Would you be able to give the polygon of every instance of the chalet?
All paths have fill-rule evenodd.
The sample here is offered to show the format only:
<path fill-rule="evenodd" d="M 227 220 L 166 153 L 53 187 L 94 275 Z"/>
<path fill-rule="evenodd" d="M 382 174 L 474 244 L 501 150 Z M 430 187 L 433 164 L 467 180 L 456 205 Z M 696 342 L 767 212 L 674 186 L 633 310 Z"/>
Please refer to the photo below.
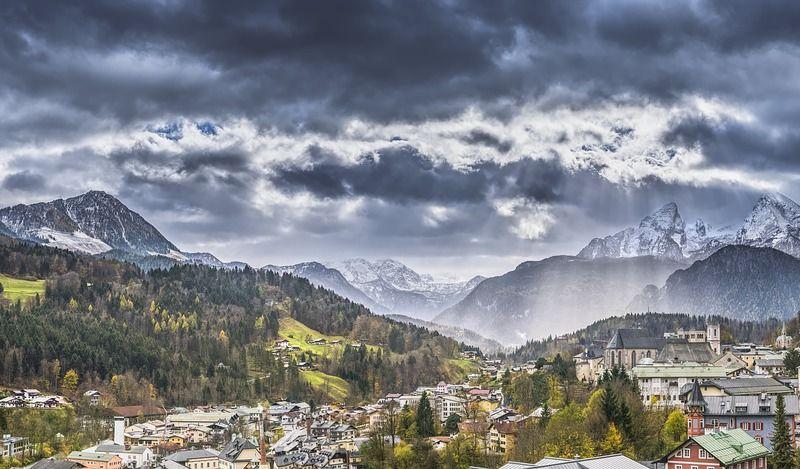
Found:
<path fill-rule="evenodd" d="M 665 464 L 666 469 L 687 469 L 692 467 L 733 468 L 740 468 L 763 469 L 767 467 L 767 458 L 770 452 L 767 448 L 741 429 L 732 429 L 701 435 L 690 436 L 687 440 L 658 461 Z"/>
<path fill-rule="evenodd" d="M 435 437 L 431 437 L 428 439 L 432 446 L 434 450 L 439 451 L 445 449 L 450 442 L 452 438 L 445 436 L 439 436 Z"/>
<path fill-rule="evenodd" d="M 219 463 L 218 465 L 219 469 L 244 469 L 248 466 L 257 465 L 261 457 L 261 454 L 257 445 L 253 442 L 244 438 L 238 437 L 229 442 L 220 452 L 218 458 Z"/>
<path fill-rule="evenodd" d="M 95 390 L 87 390 L 83 395 L 86 400 L 90 405 L 95 406 L 99 406 L 102 396 L 102 395 L 99 391 Z"/>

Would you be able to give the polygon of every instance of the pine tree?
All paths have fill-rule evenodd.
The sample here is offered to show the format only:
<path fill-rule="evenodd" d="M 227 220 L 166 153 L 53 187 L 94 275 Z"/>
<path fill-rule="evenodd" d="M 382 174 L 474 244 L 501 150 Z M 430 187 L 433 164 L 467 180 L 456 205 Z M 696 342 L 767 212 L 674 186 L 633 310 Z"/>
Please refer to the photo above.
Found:
<path fill-rule="evenodd" d="M 619 405 L 616 397 L 610 384 L 606 384 L 601 401 L 601 407 L 605 416 L 607 421 L 613 423 L 617 421 L 619 409 Z"/>
<path fill-rule="evenodd" d="M 770 462 L 771 469 L 792 469 L 794 464 L 794 456 L 787 423 L 786 422 L 784 397 L 778 394 L 776 401 L 773 436 L 771 440 L 773 451 Z"/>
<path fill-rule="evenodd" d="M 416 419 L 418 436 L 427 437 L 434 436 L 435 434 L 432 409 L 426 392 L 423 392 L 418 406 Z"/>

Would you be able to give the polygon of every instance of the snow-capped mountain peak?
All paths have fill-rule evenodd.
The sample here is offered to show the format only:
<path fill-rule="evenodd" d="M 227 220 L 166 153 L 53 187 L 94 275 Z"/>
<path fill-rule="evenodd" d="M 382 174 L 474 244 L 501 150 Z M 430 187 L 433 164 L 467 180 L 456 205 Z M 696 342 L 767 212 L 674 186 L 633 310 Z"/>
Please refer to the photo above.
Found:
<path fill-rule="evenodd" d="M 677 205 L 673 202 L 665 205 L 650 215 L 644 217 L 636 228 L 628 228 L 606 238 L 595 238 L 577 255 L 581 257 L 588 258 L 613 257 L 612 258 L 645 256 L 649 255 L 677 260 L 683 258 L 682 247 L 686 241 L 685 224 L 679 213 Z"/>
<path fill-rule="evenodd" d="M 209 253 L 183 253 L 151 224 L 112 195 L 102 191 L 93 190 L 74 197 L 27 205 L 21 204 L 0 209 L 0 233 L 13 237 L 46 245 L 93 255 L 106 254 L 119 259 L 135 262 L 148 269 L 146 259 L 156 257 L 166 262 L 203 264 L 221 268 L 242 268 L 242 263 L 224 263 Z"/>
<path fill-rule="evenodd" d="M 800 206 L 787 196 L 776 192 L 763 194 L 755 204 L 752 211 L 736 234 L 735 243 L 759 247 L 772 247 L 778 249 L 794 256 L 800 256 Z"/>

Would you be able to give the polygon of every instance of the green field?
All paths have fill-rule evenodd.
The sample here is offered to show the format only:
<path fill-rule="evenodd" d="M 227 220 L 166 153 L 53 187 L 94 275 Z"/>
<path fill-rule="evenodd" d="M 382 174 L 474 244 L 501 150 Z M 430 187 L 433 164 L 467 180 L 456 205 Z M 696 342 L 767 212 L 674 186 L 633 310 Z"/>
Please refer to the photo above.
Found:
<path fill-rule="evenodd" d="M 345 344 L 351 344 L 355 340 L 342 336 L 335 336 L 323 334 L 315 330 L 292 318 L 279 318 L 279 329 L 278 334 L 281 338 L 285 339 L 293 346 L 299 347 L 301 352 L 310 352 L 318 356 L 328 356 L 334 350 L 341 350 Z M 307 342 L 307 338 L 314 339 L 325 339 L 328 344 L 322 345 L 311 344 Z M 381 347 L 371 345 L 367 345 L 367 348 L 374 351 Z M 332 341 L 339 340 L 341 344 L 335 345 L 329 345 Z"/>
<path fill-rule="evenodd" d="M 464 379 L 468 374 L 480 372 L 480 366 L 473 361 L 465 359 L 459 358 L 457 359 L 445 359 L 445 372 L 449 379 L 456 381 Z"/>
<path fill-rule="evenodd" d="M 329 375 L 317 370 L 301 371 L 301 375 L 314 389 L 324 393 L 334 400 L 340 402 L 344 402 L 349 394 L 349 385 L 345 380 L 337 376 Z"/>
<path fill-rule="evenodd" d="M 4 290 L 1 296 L 12 301 L 20 300 L 24 303 L 28 299 L 34 297 L 37 293 L 41 296 L 44 296 L 45 284 L 45 280 L 27 280 L 19 279 L 0 274 L 0 282 L 3 286 Z"/>

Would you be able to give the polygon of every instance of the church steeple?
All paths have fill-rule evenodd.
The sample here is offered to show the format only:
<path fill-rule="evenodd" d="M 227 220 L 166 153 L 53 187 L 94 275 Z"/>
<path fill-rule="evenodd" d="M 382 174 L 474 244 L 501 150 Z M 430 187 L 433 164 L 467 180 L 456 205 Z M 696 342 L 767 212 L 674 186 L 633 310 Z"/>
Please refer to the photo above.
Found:
<path fill-rule="evenodd" d="M 707 404 L 703 397 L 699 382 L 698 380 L 695 380 L 688 398 L 686 405 L 688 416 L 688 427 L 687 432 L 689 437 L 696 436 L 704 435 L 704 422 L 703 415 Z"/>

